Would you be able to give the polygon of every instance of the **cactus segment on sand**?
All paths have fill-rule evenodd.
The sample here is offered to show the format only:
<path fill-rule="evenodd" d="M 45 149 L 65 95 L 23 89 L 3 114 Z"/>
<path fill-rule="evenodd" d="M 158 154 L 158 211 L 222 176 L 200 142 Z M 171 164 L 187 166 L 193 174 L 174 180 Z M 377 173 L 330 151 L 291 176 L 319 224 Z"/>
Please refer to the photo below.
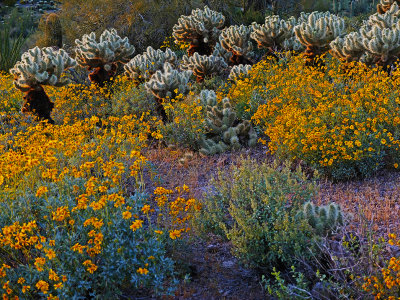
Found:
<path fill-rule="evenodd" d="M 210 55 L 211 56 L 204 55 L 200 55 L 196 53 L 190 57 L 185 55 L 182 60 L 181 68 L 184 70 L 191 70 L 196 77 L 198 82 L 203 82 L 206 77 L 209 77 L 215 74 L 222 74 L 223 72 L 228 66 L 225 61 L 222 57 Z"/>
<path fill-rule="evenodd" d="M 200 153 L 204 155 L 212 155 L 223 152 L 227 150 L 237 150 L 243 147 L 253 147 L 257 142 L 257 135 L 249 121 L 242 121 L 237 120 L 236 114 L 233 109 L 228 98 L 223 99 L 222 103 L 218 104 L 216 95 L 214 91 L 207 90 L 203 90 L 200 95 L 201 102 L 206 108 L 207 114 L 205 124 L 208 132 L 201 142 L 201 146 Z"/>
<path fill-rule="evenodd" d="M 339 227 L 343 225 L 344 219 L 340 206 L 334 203 L 331 203 L 325 206 L 315 206 L 312 202 L 308 202 L 303 205 L 303 210 L 299 212 L 298 216 L 301 218 L 305 218 L 313 229 L 314 229 L 319 236 L 329 236 L 333 234 Z"/>
<path fill-rule="evenodd" d="M 341 18 L 328 12 L 323 13 L 319 12 L 313 12 L 308 16 L 307 20 L 294 27 L 294 31 L 299 41 L 306 47 L 305 53 L 308 65 L 314 65 L 316 57 L 327 51 L 330 43 L 334 39 L 343 35 L 345 31 L 345 24 L 344 19 Z"/>
<path fill-rule="evenodd" d="M 157 111 L 162 117 L 163 121 L 167 121 L 167 116 L 164 109 L 162 104 L 165 99 L 174 99 L 177 95 L 182 94 L 186 94 L 188 91 L 188 83 L 193 72 L 189 70 L 181 72 L 175 69 L 170 63 L 166 62 L 164 65 L 163 70 L 156 71 L 145 85 L 147 91 L 155 97 L 157 102 Z"/>
<path fill-rule="evenodd" d="M 96 40 L 96 34 L 93 32 L 89 34 L 85 34 L 82 38 L 82 40 L 77 39 L 75 40 L 76 46 L 75 52 L 77 61 L 80 66 L 87 67 L 90 72 L 89 77 L 90 81 L 97 84 L 102 87 L 107 82 L 116 74 L 118 63 L 127 63 L 135 50 L 134 46 L 130 45 L 127 37 L 122 39 L 114 28 L 109 30 L 105 30 L 100 36 L 99 41 Z"/>
<path fill-rule="evenodd" d="M 124 66 L 125 74 L 128 78 L 132 80 L 137 84 L 148 81 L 155 72 L 163 69 L 165 63 L 167 62 L 174 66 L 177 61 L 177 56 L 171 49 L 167 48 L 163 51 L 159 49 L 156 50 L 149 46 L 146 51 L 142 54 L 137 55 L 126 64 Z"/>
<path fill-rule="evenodd" d="M 232 54 L 230 61 L 233 65 L 244 64 L 253 64 L 253 61 L 251 59 L 253 55 L 253 45 L 250 38 L 252 31 L 251 26 L 246 26 L 242 25 L 238 26 L 234 25 L 227 28 L 222 31 L 219 39 L 222 47 L 227 51 L 231 52 Z"/>
<path fill-rule="evenodd" d="M 211 10 L 207 5 L 202 9 L 193 9 L 190 16 L 182 16 L 178 19 L 178 23 L 173 26 L 173 35 L 176 43 L 190 43 L 190 47 L 188 50 L 188 55 L 191 56 L 197 51 L 200 55 L 211 55 L 214 47 L 218 40 L 219 34 L 225 23 L 225 18 L 221 13 Z"/>
<path fill-rule="evenodd" d="M 70 57 L 63 49 L 55 50 L 50 47 L 43 48 L 35 47 L 22 54 L 21 58 L 9 72 L 14 76 L 14 85 L 20 90 L 25 93 L 24 98 L 25 101 L 22 108 L 22 112 L 27 113 L 32 113 L 41 120 L 46 120 L 50 123 L 54 123 L 50 116 L 52 110 L 54 106 L 45 92 L 42 86 L 49 85 L 59 87 L 63 86 L 69 83 L 68 78 L 61 76 L 65 70 L 76 65 L 76 61 Z"/>

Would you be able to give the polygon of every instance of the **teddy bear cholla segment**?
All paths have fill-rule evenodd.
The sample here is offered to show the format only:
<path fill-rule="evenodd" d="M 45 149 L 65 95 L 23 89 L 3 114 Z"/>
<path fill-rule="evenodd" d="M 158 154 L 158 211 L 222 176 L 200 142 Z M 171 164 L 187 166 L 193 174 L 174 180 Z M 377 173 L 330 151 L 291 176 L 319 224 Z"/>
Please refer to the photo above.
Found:
<path fill-rule="evenodd" d="M 105 30 L 100 36 L 99 41 L 96 40 L 96 34 L 93 32 L 89 34 L 85 34 L 82 38 L 82 40 L 77 39 L 75 40 L 76 46 L 75 50 L 77 63 L 83 67 L 87 67 L 88 70 L 92 71 L 89 75 L 90 82 L 97 84 L 102 87 L 116 74 L 118 63 L 127 63 L 130 59 L 135 50 L 134 46 L 131 45 L 127 37 L 122 39 L 114 28 L 109 30 Z"/>
<path fill-rule="evenodd" d="M 45 92 L 42 86 L 49 85 L 59 87 L 63 86 L 69 83 L 69 79 L 62 75 L 65 70 L 76 65 L 76 61 L 69 56 L 63 49 L 55 50 L 51 47 L 43 48 L 36 47 L 24 53 L 21 57 L 21 61 L 17 62 L 10 72 L 14 77 L 14 85 L 23 92 L 25 93 L 24 98 L 25 101 L 21 111 L 26 113 L 31 112 L 41 120 L 47 120 L 50 124 L 54 121 L 49 117 L 54 106 Z"/>

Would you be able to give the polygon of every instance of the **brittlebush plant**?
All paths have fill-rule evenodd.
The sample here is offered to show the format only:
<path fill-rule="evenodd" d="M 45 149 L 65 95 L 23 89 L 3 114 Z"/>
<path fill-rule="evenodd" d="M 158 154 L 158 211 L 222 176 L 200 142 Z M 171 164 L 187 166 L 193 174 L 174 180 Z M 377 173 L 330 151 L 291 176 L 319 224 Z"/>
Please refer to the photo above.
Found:
<path fill-rule="evenodd" d="M 362 286 L 363 290 L 374 296 L 375 299 L 384 299 L 388 300 L 397 299 L 400 295 L 400 258 L 394 256 L 385 262 L 385 266 L 381 269 L 379 273 L 374 276 L 370 276 L 365 278 L 365 282 Z M 400 241 L 396 234 L 389 234 L 389 239 L 388 243 L 393 247 L 400 247 Z"/>
<path fill-rule="evenodd" d="M 56 103 L 55 119 L 58 125 L 45 124 L 33 122 L 29 117 L 23 118 L 14 107 L 20 105 L 18 92 L 11 86 L 12 79 L 5 76 L 0 78 L 0 91 L 8 97 L 0 102 L 2 122 L 0 133 L 0 250 L 0 292 L 4 298 L 37 299 L 41 298 L 56 299 L 87 298 L 94 297 L 109 298 L 117 296 L 133 297 L 140 291 L 150 294 L 171 294 L 176 285 L 172 260 L 166 256 L 167 246 L 183 236 L 190 228 L 188 224 L 194 212 L 200 208 L 194 199 L 183 194 L 187 187 L 165 204 L 150 201 L 151 197 L 144 192 L 143 169 L 148 163 L 141 150 L 147 146 L 149 137 L 156 140 L 162 137 L 147 120 L 148 113 L 111 116 L 113 102 L 125 100 L 130 89 L 121 83 L 125 93 L 116 92 L 113 99 L 106 91 L 82 85 L 69 85 L 58 94 L 49 89 L 49 94 Z M 158 222 L 152 211 L 163 212 L 163 222 Z"/>
<path fill-rule="evenodd" d="M 400 127 L 400 101 L 398 95 L 400 69 L 395 71 L 391 76 L 379 69 L 370 69 L 360 64 L 344 65 L 336 60 L 325 59 L 326 68 L 322 69 L 304 67 L 303 57 L 295 57 L 278 62 L 270 61 L 258 63 L 250 72 L 250 78 L 239 82 L 233 86 L 228 96 L 236 103 L 243 105 L 250 112 L 255 112 L 252 118 L 255 123 L 260 126 L 269 139 L 268 147 L 271 152 L 279 157 L 294 160 L 303 160 L 321 173 L 337 180 L 344 180 L 356 177 L 368 177 L 383 168 L 398 168 L 399 161 Z"/>

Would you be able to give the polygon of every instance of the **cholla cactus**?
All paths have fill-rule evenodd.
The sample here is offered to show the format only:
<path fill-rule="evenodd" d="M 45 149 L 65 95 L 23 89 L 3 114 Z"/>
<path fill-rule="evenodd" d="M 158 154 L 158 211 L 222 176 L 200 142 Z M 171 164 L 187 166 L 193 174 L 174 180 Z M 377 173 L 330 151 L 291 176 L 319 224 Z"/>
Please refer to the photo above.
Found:
<path fill-rule="evenodd" d="M 124 65 L 125 75 L 132 80 L 137 84 L 142 83 L 140 82 L 148 81 L 155 72 L 162 69 L 165 63 L 167 62 L 175 66 L 177 60 L 177 56 L 171 49 L 167 48 L 164 53 L 161 49 L 156 50 L 149 46 L 146 51 L 142 54 L 137 55 L 126 64 Z"/>
<path fill-rule="evenodd" d="M 299 212 L 298 216 L 307 220 L 311 227 L 315 229 L 316 233 L 320 236 L 329 236 L 333 234 L 338 228 L 344 224 L 343 214 L 339 205 L 332 203 L 325 206 L 315 206 L 312 202 L 308 202 L 303 205 L 303 210 Z"/>
<path fill-rule="evenodd" d="M 331 43 L 332 52 L 336 56 L 344 59 L 348 61 L 360 61 L 370 65 L 374 64 L 382 66 L 390 70 L 390 66 L 397 60 L 400 54 L 400 10 L 398 4 L 394 2 L 388 11 L 384 14 L 375 14 L 371 16 L 366 24 L 362 26 L 359 32 L 355 32 L 351 33 L 342 39 L 337 39 Z"/>
<path fill-rule="evenodd" d="M 308 17 L 307 21 L 295 26 L 294 31 L 299 41 L 306 47 L 305 54 L 307 58 L 307 63 L 313 65 L 315 62 L 316 55 L 321 55 L 324 51 L 328 50 L 329 43 L 336 38 L 341 36 L 344 34 L 345 26 L 344 20 L 341 18 L 328 12 L 324 13 L 316 12 L 312 12 Z"/>
<path fill-rule="evenodd" d="M 103 32 L 100 37 L 99 42 L 96 41 L 96 34 L 93 32 L 88 35 L 86 33 L 82 38 L 82 40 L 76 39 L 75 42 L 77 46 L 75 50 L 76 54 L 76 60 L 80 66 L 87 67 L 89 71 L 93 71 L 89 75 L 90 81 L 99 85 L 100 86 L 104 86 L 105 82 L 109 81 L 116 73 L 118 63 L 127 63 L 135 50 L 134 46 L 130 45 L 127 36 L 123 39 L 118 35 L 116 29 L 110 29 Z"/>
<path fill-rule="evenodd" d="M 206 5 L 203 10 L 199 9 L 192 10 L 191 15 L 187 16 L 181 16 L 178 20 L 178 24 L 174 25 L 173 30 L 173 35 L 176 43 L 190 43 L 190 47 L 188 50 L 188 55 L 191 56 L 196 52 L 202 55 L 212 55 L 213 48 L 218 40 L 218 37 L 223 26 L 224 26 L 225 18 L 222 14 L 212 10 Z"/>
<path fill-rule="evenodd" d="M 147 91 L 155 97 L 158 103 L 157 110 L 162 117 L 163 121 L 167 121 L 167 117 L 164 109 L 162 104 L 165 99 L 174 99 L 177 95 L 181 94 L 185 94 L 188 90 L 188 83 L 192 74 L 192 71 L 186 71 L 180 72 L 174 68 L 169 62 L 165 63 L 162 71 L 160 70 L 155 73 L 145 85 Z"/>
<path fill-rule="evenodd" d="M 400 5 L 400 0 L 381 0 L 379 4 L 377 6 L 377 10 L 379 14 L 384 14 L 389 10 L 394 3 L 398 3 L 396 4 Z"/>
<path fill-rule="evenodd" d="M 252 31 L 251 27 L 245 26 L 244 25 L 238 26 L 234 25 L 227 28 L 222 31 L 220 37 L 220 42 L 222 47 L 233 54 L 230 60 L 234 65 L 243 64 L 253 64 L 251 58 L 253 54 L 253 46 L 250 37 Z"/>
<path fill-rule="evenodd" d="M 289 19 L 291 20 L 286 21 L 282 19 L 277 15 L 267 16 L 264 24 L 260 25 L 254 22 L 252 25 L 253 32 L 251 34 L 251 38 L 257 42 L 259 48 L 263 49 L 267 49 L 271 54 L 275 51 L 280 51 L 284 50 L 284 42 L 294 36 L 294 28 L 295 22 L 294 18 Z"/>
<path fill-rule="evenodd" d="M 22 112 L 31 112 L 41 120 L 47 120 L 51 123 L 54 123 L 50 116 L 52 110 L 54 106 L 45 92 L 42 86 L 49 85 L 59 87 L 63 86 L 69 83 L 68 78 L 61 76 L 65 70 L 76 65 L 76 61 L 70 57 L 63 49 L 55 50 L 50 47 L 41 49 L 36 47 L 29 50 L 22 55 L 21 61 L 17 62 L 10 72 L 14 77 L 14 85 L 23 92 L 25 93 L 24 98 L 25 102 L 22 108 Z"/>
<path fill-rule="evenodd" d="M 203 90 L 200 95 L 201 102 L 206 106 L 207 114 L 205 124 L 208 132 L 201 142 L 202 146 L 200 153 L 204 155 L 212 155 L 223 152 L 227 150 L 237 150 L 244 146 L 253 147 L 257 141 L 257 136 L 249 121 L 238 122 L 236 115 L 232 108 L 228 98 L 222 99 L 222 109 L 220 109 L 215 92 L 213 91 Z"/>
<path fill-rule="evenodd" d="M 229 63 L 231 59 L 233 54 L 225 49 L 221 46 L 221 42 L 220 44 L 219 42 L 215 45 L 214 50 L 212 55 L 214 56 L 218 56 L 223 58 L 226 63 Z"/>
<path fill-rule="evenodd" d="M 331 51 L 334 56 L 347 62 L 358 61 L 365 55 L 365 50 L 362 43 L 362 36 L 357 32 L 352 32 L 345 36 L 344 38 L 338 37 L 330 43 Z"/>
<path fill-rule="evenodd" d="M 252 68 L 252 66 L 250 65 L 244 65 L 240 64 L 242 65 L 237 65 L 233 67 L 232 68 L 229 75 L 229 80 L 233 81 L 233 82 L 237 83 L 238 80 L 248 77 L 249 73 L 249 72 Z"/>
<path fill-rule="evenodd" d="M 221 74 L 228 66 L 222 57 L 215 56 L 211 55 L 211 56 L 204 55 L 202 56 L 197 53 L 196 52 L 193 56 L 189 57 L 185 55 L 182 61 L 181 68 L 184 70 L 191 70 L 197 78 L 197 82 L 204 82 L 205 77 L 214 75 L 215 74 Z"/>

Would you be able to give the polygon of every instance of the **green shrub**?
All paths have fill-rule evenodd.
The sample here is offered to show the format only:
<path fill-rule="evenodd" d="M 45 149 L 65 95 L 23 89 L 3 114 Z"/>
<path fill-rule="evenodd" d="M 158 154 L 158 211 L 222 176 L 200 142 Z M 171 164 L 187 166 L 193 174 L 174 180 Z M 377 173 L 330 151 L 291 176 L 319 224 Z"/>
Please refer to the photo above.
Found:
<path fill-rule="evenodd" d="M 243 261 L 253 267 L 265 272 L 277 266 L 290 267 L 298 257 L 307 257 L 312 246 L 313 232 L 306 220 L 296 220 L 296 214 L 303 204 L 312 198 L 315 192 L 315 183 L 307 180 L 303 172 L 299 169 L 292 173 L 287 165 L 280 166 L 276 165 L 271 166 L 248 159 L 243 159 L 238 166 L 234 166 L 227 170 L 220 170 L 217 177 L 213 178 L 210 183 L 211 190 L 206 195 L 204 209 L 199 219 L 203 231 L 213 231 L 225 237 L 233 243 L 233 253 Z"/>

